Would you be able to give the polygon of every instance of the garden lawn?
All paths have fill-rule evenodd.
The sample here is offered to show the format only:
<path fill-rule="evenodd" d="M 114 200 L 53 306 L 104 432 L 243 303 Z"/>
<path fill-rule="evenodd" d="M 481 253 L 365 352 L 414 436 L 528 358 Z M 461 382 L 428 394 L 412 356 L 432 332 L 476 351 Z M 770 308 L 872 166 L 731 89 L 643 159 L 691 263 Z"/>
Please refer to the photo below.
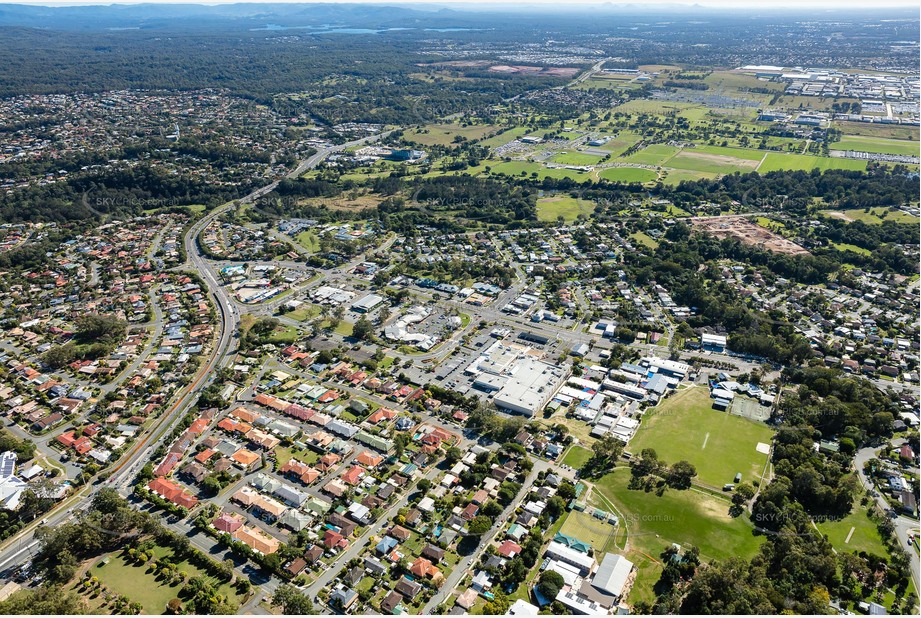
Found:
<path fill-rule="evenodd" d="M 713 409 L 708 389 L 704 387 L 692 387 L 673 394 L 665 402 L 646 412 L 639 428 L 627 447 L 630 452 L 637 455 L 645 448 L 653 448 L 668 465 L 680 460 L 687 460 L 696 467 L 699 476 L 694 479 L 717 488 L 732 482 L 736 473 L 741 472 L 744 480 L 748 482 L 760 480 L 768 455 L 755 450 L 758 443 L 770 444 L 773 431 L 763 424 Z"/>

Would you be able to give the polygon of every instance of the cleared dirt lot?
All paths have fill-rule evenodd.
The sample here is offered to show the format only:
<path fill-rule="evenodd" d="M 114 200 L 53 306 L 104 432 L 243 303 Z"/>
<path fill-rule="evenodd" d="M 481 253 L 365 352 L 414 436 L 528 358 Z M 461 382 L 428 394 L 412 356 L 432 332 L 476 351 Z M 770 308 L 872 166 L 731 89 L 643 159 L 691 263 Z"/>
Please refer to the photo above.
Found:
<path fill-rule="evenodd" d="M 807 250 L 795 243 L 762 227 L 748 221 L 745 216 L 722 216 L 718 217 L 704 217 L 691 219 L 691 224 L 695 229 L 720 238 L 735 238 L 748 245 L 760 247 L 774 252 L 792 255 L 804 255 L 809 254 Z"/>

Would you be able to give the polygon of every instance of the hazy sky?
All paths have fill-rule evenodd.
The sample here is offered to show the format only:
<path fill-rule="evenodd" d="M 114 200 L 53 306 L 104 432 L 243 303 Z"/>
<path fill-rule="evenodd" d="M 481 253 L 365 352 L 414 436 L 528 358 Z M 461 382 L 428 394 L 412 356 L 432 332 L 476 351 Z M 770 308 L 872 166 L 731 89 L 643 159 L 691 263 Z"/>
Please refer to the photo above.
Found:
<path fill-rule="evenodd" d="M 460 2 L 448 0 L 440 2 L 429 0 L 114 0 L 0 0 L 0 4 L 8 3 L 19 4 L 37 4 L 53 6 L 76 5 L 97 5 L 151 3 L 218 4 L 248 2 L 263 2 L 338 3 L 406 5 L 417 4 L 449 5 L 455 7 L 473 4 L 487 4 L 494 7 L 499 6 L 519 5 L 528 6 L 542 5 L 562 7 L 569 3 L 564 0 L 464 0 Z M 746 0 L 742 3 L 738 0 L 635 0 L 633 2 L 613 0 L 575 0 L 571 4 L 587 5 L 594 4 L 631 4 L 635 5 L 672 4 L 697 5 L 738 9 L 753 7 L 799 8 L 810 7 L 833 9 L 832 8 L 878 9 L 882 7 L 909 6 L 921 7 L 921 0 L 879 0 L 871 4 L 864 0 Z"/>

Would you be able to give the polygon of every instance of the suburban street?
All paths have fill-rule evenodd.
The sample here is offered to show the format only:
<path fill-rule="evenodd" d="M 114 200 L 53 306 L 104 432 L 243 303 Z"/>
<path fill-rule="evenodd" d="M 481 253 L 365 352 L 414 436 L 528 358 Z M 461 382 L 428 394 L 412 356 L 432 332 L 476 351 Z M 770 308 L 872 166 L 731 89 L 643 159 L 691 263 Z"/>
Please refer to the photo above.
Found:
<path fill-rule="evenodd" d="M 918 538 L 921 533 L 918 520 L 905 515 L 900 514 L 892 520 L 900 547 L 909 554 L 912 574 L 916 589 L 921 589 L 921 569 L 918 552 L 914 547 L 909 545 L 909 533 Z M 864 471 L 864 466 L 866 462 L 877 457 L 878 447 L 867 447 L 857 451 L 854 460 L 854 466 L 863 485 L 866 489 L 876 493 L 875 500 L 885 514 L 893 509 L 886 500 L 878 491 L 871 480 L 867 476 Z M 898 447 L 905 443 L 905 439 L 897 439 L 892 442 L 893 446 Z"/>

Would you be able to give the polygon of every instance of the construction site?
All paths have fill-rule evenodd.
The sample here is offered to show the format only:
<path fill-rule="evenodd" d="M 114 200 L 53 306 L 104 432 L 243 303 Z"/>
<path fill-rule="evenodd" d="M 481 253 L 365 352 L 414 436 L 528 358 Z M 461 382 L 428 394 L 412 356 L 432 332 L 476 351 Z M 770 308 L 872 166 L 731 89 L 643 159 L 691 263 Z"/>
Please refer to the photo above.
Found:
<path fill-rule="evenodd" d="M 745 216 L 720 216 L 718 217 L 704 217 L 691 219 L 692 226 L 696 229 L 719 238 L 735 238 L 745 244 L 762 248 L 775 252 L 792 255 L 805 255 L 809 252 L 799 245 L 767 229 L 749 221 Z"/>

